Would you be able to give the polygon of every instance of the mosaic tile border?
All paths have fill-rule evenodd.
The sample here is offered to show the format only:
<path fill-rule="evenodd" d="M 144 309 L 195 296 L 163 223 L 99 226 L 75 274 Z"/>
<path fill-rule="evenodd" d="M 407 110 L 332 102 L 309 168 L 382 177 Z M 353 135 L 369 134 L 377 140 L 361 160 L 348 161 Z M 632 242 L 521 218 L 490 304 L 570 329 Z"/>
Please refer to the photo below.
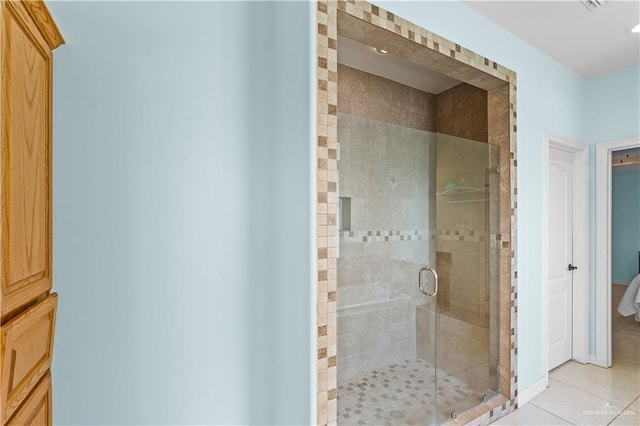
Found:
<path fill-rule="evenodd" d="M 337 424 L 337 315 L 336 311 L 337 269 L 336 263 L 337 247 L 336 215 L 337 209 L 337 36 L 337 9 L 335 3 L 321 0 L 317 2 L 317 61 L 316 65 L 317 85 L 317 172 L 316 176 L 317 182 L 317 321 L 317 425 Z"/>
<path fill-rule="evenodd" d="M 446 241 L 461 241 L 484 242 L 486 241 L 486 234 L 482 231 L 477 230 L 459 229 L 453 229 L 449 230 L 443 229 L 437 231 L 437 240 Z M 490 234 L 490 241 L 495 241 L 500 240 L 502 234 Z"/>
<path fill-rule="evenodd" d="M 337 127 L 337 28 L 338 10 L 454 59 L 458 62 L 472 67 L 507 83 L 508 109 L 508 150 L 502 149 L 501 170 L 501 192 L 508 193 L 510 197 L 501 197 L 501 212 L 510 214 L 510 223 L 504 223 L 501 232 L 501 306 L 509 306 L 508 311 L 501 310 L 500 328 L 510 331 L 508 346 L 501 344 L 501 360 L 505 359 L 502 353 L 504 348 L 508 352 L 509 374 L 502 375 L 507 381 L 501 386 L 505 395 L 497 398 L 493 404 L 485 403 L 459 417 L 456 423 L 479 425 L 487 424 L 512 411 L 517 405 L 517 348 L 516 317 L 517 313 L 516 226 L 517 202 L 516 171 L 517 167 L 516 154 L 517 115 L 516 108 L 516 74 L 505 67 L 411 23 L 366 1 L 346 0 L 335 1 L 318 0 L 317 5 L 317 245 L 317 328 L 317 423 L 321 425 L 337 425 L 337 389 L 336 346 L 337 326 L 336 303 L 337 278 L 336 261 L 337 246 L 336 215 L 337 165 L 336 159 Z M 496 100 L 500 95 L 501 88 L 496 88 Z M 503 145 L 505 141 L 489 141 Z M 505 281 L 511 290 L 506 293 Z M 506 336 L 502 331 L 501 338 Z"/>
<path fill-rule="evenodd" d="M 362 231 L 339 231 L 339 239 L 341 244 L 384 242 L 407 241 L 414 241 L 427 240 L 430 233 L 426 230 L 364 230 Z M 463 229 L 454 229 L 450 230 L 438 230 L 437 236 L 433 235 L 430 238 L 444 241 L 486 242 L 487 238 L 484 231 Z M 489 241 L 492 247 L 497 247 L 502 245 L 502 234 L 489 234 Z"/>
<path fill-rule="evenodd" d="M 340 243 L 359 243 L 382 242 L 409 241 L 428 240 L 428 230 L 374 230 L 370 231 L 340 231 Z"/>

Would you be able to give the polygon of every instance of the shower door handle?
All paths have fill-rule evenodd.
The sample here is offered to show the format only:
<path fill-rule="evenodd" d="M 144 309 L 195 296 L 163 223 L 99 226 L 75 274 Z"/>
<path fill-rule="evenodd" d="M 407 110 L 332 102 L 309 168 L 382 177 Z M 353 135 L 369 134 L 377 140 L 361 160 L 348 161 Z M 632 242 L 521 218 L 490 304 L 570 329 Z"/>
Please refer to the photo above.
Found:
<path fill-rule="evenodd" d="M 427 267 L 427 271 L 431 272 L 433 274 L 434 280 L 434 289 L 433 293 L 426 294 L 429 296 L 436 296 L 438 292 L 438 277 L 437 273 L 434 268 Z"/>
<path fill-rule="evenodd" d="M 436 272 L 433 268 L 429 267 L 424 267 L 419 270 L 418 277 L 418 288 L 421 293 L 427 296 L 436 296 L 438 291 L 438 276 Z M 434 279 L 434 291 L 432 292 L 425 291 L 422 285 L 423 283 L 423 272 L 432 272 Z"/>

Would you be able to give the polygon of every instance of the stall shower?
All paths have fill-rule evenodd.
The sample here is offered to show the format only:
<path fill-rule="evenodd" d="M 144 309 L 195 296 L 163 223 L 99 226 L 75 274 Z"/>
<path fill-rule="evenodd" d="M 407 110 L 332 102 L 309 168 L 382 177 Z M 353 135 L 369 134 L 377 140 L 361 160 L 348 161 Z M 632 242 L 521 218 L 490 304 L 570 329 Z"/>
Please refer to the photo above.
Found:
<path fill-rule="evenodd" d="M 498 393 L 499 279 L 499 147 L 488 143 L 486 91 L 466 84 L 448 80 L 446 88 L 432 94 L 345 64 L 338 64 L 338 215 L 339 245 L 337 269 L 338 279 L 338 355 L 338 424 L 441 424 Z"/>

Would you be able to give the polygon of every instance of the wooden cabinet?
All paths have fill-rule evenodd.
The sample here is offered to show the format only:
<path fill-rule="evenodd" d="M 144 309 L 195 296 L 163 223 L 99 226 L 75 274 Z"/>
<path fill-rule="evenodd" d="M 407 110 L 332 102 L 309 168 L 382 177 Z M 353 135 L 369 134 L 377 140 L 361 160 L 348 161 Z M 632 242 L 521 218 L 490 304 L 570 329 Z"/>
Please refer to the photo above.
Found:
<path fill-rule="evenodd" d="M 0 330 L 0 337 L 2 341 L 2 376 L 1 385 L 2 423 L 7 420 L 26 398 L 32 388 L 49 369 L 51 365 L 57 301 L 57 295 L 54 293 L 3 325 Z"/>
<path fill-rule="evenodd" d="M 52 425 L 52 406 L 51 383 L 51 376 L 48 372 L 40 381 L 29 395 L 25 402 L 21 405 L 19 410 L 9 420 L 6 424 L 12 426 L 35 425 Z"/>
<path fill-rule="evenodd" d="M 0 302 L 1 356 L 0 385 L 1 420 L 3 425 L 9 422 L 24 424 L 50 423 L 51 415 L 50 403 L 33 402 L 32 397 L 37 390 L 50 399 L 50 373 L 57 295 L 49 294 L 52 287 L 52 103 L 52 50 L 62 44 L 63 40 L 43 1 L 21 1 L 1 0 L 0 6 Z M 41 384 L 48 390 L 41 391 Z M 49 385 L 42 384 L 45 379 Z"/>

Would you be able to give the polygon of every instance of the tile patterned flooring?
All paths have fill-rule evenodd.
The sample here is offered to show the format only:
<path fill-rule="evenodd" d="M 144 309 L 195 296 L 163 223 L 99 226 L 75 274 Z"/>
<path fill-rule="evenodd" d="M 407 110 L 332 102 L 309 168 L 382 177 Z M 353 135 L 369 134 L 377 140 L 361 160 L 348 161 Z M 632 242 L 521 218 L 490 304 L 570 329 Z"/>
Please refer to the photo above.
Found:
<path fill-rule="evenodd" d="M 342 385 L 338 386 L 338 425 L 418 425 L 433 424 L 433 402 L 435 393 L 438 404 L 438 424 L 448 417 L 450 412 L 461 407 L 475 406 L 482 400 L 484 393 L 473 389 L 463 381 L 440 370 L 437 370 L 438 388 L 433 387 L 436 371 L 430 363 L 420 359 L 409 360 L 370 372 L 365 376 Z"/>
<path fill-rule="evenodd" d="M 498 420 L 494 425 L 640 425 L 640 323 L 634 321 L 632 316 L 623 318 L 615 311 L 618 299 L 614 285 L 612 326 L 613 330 L 612 343 L 612 352 L 613 358 L 612 367 L 606 369 L 590 364 L 582 364 L 570 361 L 551 371 L 549 375 L 549 387 L 531 401 L 514 412 Z"/>

